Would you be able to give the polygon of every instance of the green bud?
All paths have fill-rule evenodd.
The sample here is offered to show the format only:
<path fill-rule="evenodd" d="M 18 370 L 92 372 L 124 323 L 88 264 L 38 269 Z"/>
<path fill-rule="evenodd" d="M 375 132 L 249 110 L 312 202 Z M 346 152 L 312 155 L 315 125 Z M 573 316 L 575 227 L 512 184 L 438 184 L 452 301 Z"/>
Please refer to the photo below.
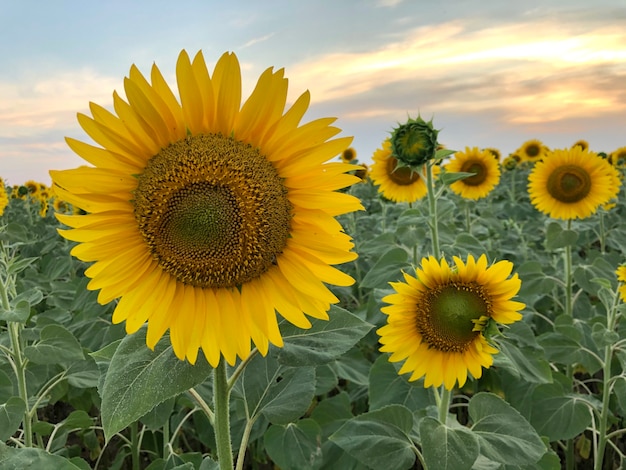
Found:
<path fill-rule="evenodd" d="M 433 159 L 438 145 L 437 141 L 438 131 L 433 128 L 432 121 L 426 122 L 419 116 L 415 119 L 409 118 L 408 122 L 399 126 L 392 132 L 391 139 L 391 146 L 393 154 L 397 159 L 400 165 L 404 166 L 408 166 L 414 169 L 422 166 L 429 160 Z"/>

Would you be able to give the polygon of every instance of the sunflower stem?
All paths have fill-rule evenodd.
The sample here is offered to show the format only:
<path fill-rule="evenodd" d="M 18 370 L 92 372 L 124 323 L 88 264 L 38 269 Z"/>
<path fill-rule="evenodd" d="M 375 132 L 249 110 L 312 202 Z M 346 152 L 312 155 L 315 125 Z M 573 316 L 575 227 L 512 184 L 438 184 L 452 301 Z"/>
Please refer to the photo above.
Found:
<path fill-rule="evenodd" d="M 564 264 L 565 270 L 564 277 L 565 275 L 565 315 L 568 317 L 573 317 L 572 286 L 572 248 L 569 244 L 565 246 Z M 573 470 L 574 468 L 575 457 L 574 452 L 574 443 L 573 439 L 568 439 L 566 445 L 566 450 L 565 454 L 566 462 L 566 470 Z M 566 376 L 571 380 L 573 380 L 573 364 L 567 364 L 566 371 Z M 571 231 L 571 219 L 568 219 L 567 224 L 567 229 Z"/>
<path fill-rule="evenodd" d="M 439 408 L 439 420 L 442 424 L 446 424 L 448 414 L 451 398 L 451 391 L 442 386 L 440 397 Z"/>
<path fill-rule="evenodd" d="M 427 193 L 429 208 L 431 236 L 432 240 L 433 256 L 439 259 L 440 254 L 438 226 L 437 203 L 435 196 L 433 179 L 432 166 L 433 164 L 431 159 L 426 164 L 426 173 Z"/>
<path fill-rule="evenodd" d="M 130 425 L 131 440 L 130 441 L 131 452 L 132 468 L 134 470 L 139 470 L 140 468 L 139 453 L 140 455 L 140 442 L 138 430 L 138 422 L 136 421 Z"/>
<path fill-rule="evenodd" d="M 602 470 L 603 466 L 605 449 L 607 443 L 608 419 L 610 412 L 610 396 L 612 387 L 611 384 L 611 364 L 613 352 L 615 345 L 609 344 L 604 347 L 603 378 L 602 406 L 598 426 L 598 445 L 597 452 L 594 459 L 594 470 Z M 613 303 L 610 310 L 607 313 L 607 331 L 614 331 L 616 327 L 617 309 L 620 297 L 618 290 L 614 294 Z"/>
<path fill-rule="evenodd" d="M 215 422 L 214 426 L 217 449 L 217 453 L 220 470 L 233 470 L 233 462 L 232 447 L 230 433 L 229 408 L 229 393 L 226 366 L 224 358 L 221 357 L 217 367 L 214 370 L 214 402 Z"/>
<path fill-rule="evenodd" d="M 471 235 L 471 231 L 470 214 L 470 209 L 469 204 L 466 200 L 465 202 L 465 210 L 466 228 L 466 232 Z"/>
<path fill-rule="evenodd" d="M 9 334 L 11 346 L 11 353 L 12 365 L 17 379 L 18 393 L 20 397 L 24 402 L 26 406 L 23 419 L 24 445 L 27 447 L 33 447 L 32 432 L 32 419 L 29 407 L 28 392 L 26 384 L 26 367 L 27 361 L 23 355 L 21 334 L 22 324 L 18 322 L 7 321 L 7 327 Z M 5 312 L 10 311 L 9 291 L 14 292 L 15 282 L 15 277 L 9 273 L 8 265 L 9 261 L 9 256 L 4 245 L 0 241 L 0 245 L 2 257 L 0 259 L 6 270 L 4 279 L 0 279 L 0 305 Z"/>

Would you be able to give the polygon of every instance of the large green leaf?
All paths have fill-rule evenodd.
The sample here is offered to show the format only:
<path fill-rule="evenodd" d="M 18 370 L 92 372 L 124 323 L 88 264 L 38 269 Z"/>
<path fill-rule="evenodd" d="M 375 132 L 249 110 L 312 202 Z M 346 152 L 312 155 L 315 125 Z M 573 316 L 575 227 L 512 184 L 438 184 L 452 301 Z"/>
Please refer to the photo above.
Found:
<path fill-rule="evenodd" d="M 373 326 L 348 311 L 336 306 L 332 306 L 329 312 L 329 321 L 312 320 L 312 327 L 308 329 L 300 329 L 287 322 L 282 322 L 280 326 L 285 346 L 279 349 L 274 349 L 273 354 L 281 364 L 292 366 L 307 366 L 327 363 L 351 349 Z"/>
<path fill-rule="evenodd" d="M 84 360 L 84 354 L 80 344 L 73 334 L 61 325 L 51 324 L 42 328 L 40 335 L 40 341 L 31 346 L 27 346 L 24 351 L 25 356 L 32 362 L 38 364 L 71 364 L 72 362 Z"/>
<path fill-rule="evenodd" d="M 402 470 L 412 468 L 416 458 L 413 441 L 409 438 L 413 425 L 413 416 L 410 410 L 400 405 L 390 405 L 381 409 L 362 414 L 346 422 L 329 438 L 345 451 L 363 464 L 373 469 L 387 469 Z"/>
<path fill-rule="evenodd" d="M 249 363 L 233 389 L 233 398 L 244 400 L 247 418 L 252 421 L 262 413 L 272 424 L 287 424 L 302 416 L 310 406 L 315 390 L 315 371 L 313 367 L 301 367 L 297 368 L 283 366 L 275 359 L 270 356 L 264 357 L 257 355 Z"/>
<path fill-rule="evenodd" d="M 545 445 L 535 430 L 521 414 L 496 395 L 488 393 L 479 393 L 472 398 L 469 403 L 469 413 L 473 423 L 471 430 L 478 437 L 480 446 L 480 453 L 484 456 L 493 461 L 511 465 L 524 465 L 536 463 L 544 454 L 547 450 Z"/>
<path fill-rule="evenodd" d="M 408 262 L 408 254 L 406 250 L 395 246 L 384 253 L 371 268 L 361 281 L 361 288 L 385 288 L 390 281 L 398 281 L 402 276 L 402 271 L 407 269 L 411 266 Z"/>
<path fill-rule="evenodd" d="M 158 404 L 203 382 L 211 375 L 213 370 L 201 353 L 195 365 L 180 360 L 174 355 L 167 336 L 158 342 L 153 352 L 146 345 L 146 329 L 142 328 L 138 332 L 123 339 L 115 351 L 105 377 L 101 393 L 102 399 L 101 411 L 103 427 L 107 441 L 115 434 L 146 414 Z"/>
<path fill-rule="evenodd" d="M 369 406 L 370 410 L 379 409 L 391 404 L 401 404 L 412 410 L 419 410 L 435 404 L 434 396 L 431 390 L 424 388 L 422 382 L 408 382 L 406 377 L 398 375 L 398 371 L 388 359 L 388 355 L 384 354 L 379 356 L 371 367 L 369 377 Z"/>
<path fill-rule="evenodd" d="M 24 401 L 19 397 L 15 396 L 10 398 L 7 402 L 0 405 L 0 441 L 5 441 L 17 431 L 22 422 L 26 408 Z"/>
<path fill-rule="evenodd" d="M 321 445 L 321 428 L 313 419 L 305 419 L 285 425 L 271 425 L 264 435 L 264 444 L 270 458 L 283 470 L 315 470 L 321 468 L 323 461 Z"/>
<path fill-rule="evenodd" d="M 556 249 L 574 245 L 578 239 L 578 232 L 570 229 L 564 229 L 559 222 L 550 222 L 546 229 L 545 247 L 547 251 L 552 251 Z"/>
<path fill-rule="evenodd" d="M 0 468 L 3 470 L 41 470 L 45 469 L 64 470 L 82 470 L 81 468 L 63 457 L 51 454 L 39 448 L 19 448 L 9 447 L 0 441 Z"/>
<path fill-rule="evenodd" d="M 478 438 L 468 429 L 461 427 L 451 428 L 431 417 L 425 417 L 420 422 L 419 428 L 420 432 L 422 453 L 426 464 L 429 469 L 448 470 L 470 470 L 479 455 L 479 447 Z"/>
<path fill-rule="evenodd" d="M 569 394 L 565 394 L 563 387 L 559 384 L 544 384 L 539 386 L 534 390 L 530 421 L 540 434 L 547 436 L 552 441 L 572 438 L 583 432 L 591 422 L 591 416 L 587 402 L 584 398 Z"/>

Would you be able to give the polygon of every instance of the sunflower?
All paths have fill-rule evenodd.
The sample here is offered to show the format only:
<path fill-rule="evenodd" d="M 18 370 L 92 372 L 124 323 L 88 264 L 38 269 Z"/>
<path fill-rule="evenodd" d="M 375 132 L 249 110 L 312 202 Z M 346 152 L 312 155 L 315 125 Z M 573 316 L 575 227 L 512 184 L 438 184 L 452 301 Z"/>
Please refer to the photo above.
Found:
<path fill-rule="evenodd" d="M 0 180 L 0 217 L 3 214 L 5 209 L 9 203 L 9 199 L 7 191 L 5 185 L 4 181 L 1 177 Z"/>
<path fill-rule="evenodd" d="M 536 139 L 530 139 L 523 144 L 515 153 L 520 157 L 522 161 L 526 161 L 533 162 L 539 161 L 545 157 L 547 153 L 548 149 L 540 140 Z"/>
<path fill-rule="evenodd" d="M 573 147 L 579 146 L 582 150 L 588 150 L 589 148 L 589 144 L 586 140 L 582 139 L 578 139 L 572 146 Z"/>
<path fill-rule="evenodd" d="M 501 159 L 501 153 L 498 149 L 490 147 L 486 148 L 484 150 L 489 152 L 497 161 L 500 161 Z"/>
<path fill-rule="evenodd" d="M 565 220 L 579 218 L 585 218 L 595 213 L 599 206 L 606 204 L 619 193 L 620 182 L 616 175 L 615 170 L 608 161 L 577 146 L 569 149 L 555 149 L 543 160 L 535 165 L 529 176 L 528 190 L 532 204 L 540 211 L 553 218 Z"/>
<path fill-rule="evenodd" d="M 399 374 L 412 373 L 408 381 L 414 381 L 424 376 L 424 387 L 444 385 L 450 391 L 457 381 L 460 388 L 466 382 L 468 371 L 475 378 L 481 378 L 483 368 L 489 368 L 493 362 L 492 355 L 499 352 L 488 340 L 483 333 L 490 322 L 494 321 L 501 324 L 510 324 L 523 318 L 520 312 L 526 305 L 511 299 L 519 292 L 521 282 L 517 274 L 510 276 L 514 264 L 508 261 L 500 261 L 488 267 L 486 255 L 482 255 L 476 260 L 469 254 L 466 264 L 459 257 L 454 257 L 454 265 L 450 266 L 443 257 L 439 262 L 435 257 L 423 258 L 415 276 L 404 273 L 404 282 L 390 283 L 396 292 L 383 298 L 388 305 L 380 310 L 387 315 L 387 324 L 377 330 L 382 346 L 380 351 L 391 353 L 389 360 L 393 362 L 405 361 L 400 370 Z"/>
<path fill-rule="evenodd" d="M 383 142 L 382 147 L 376 150 L 373 155 L 373 163 L 370 169 L 369 175 L 375 185 L 379 186 L 378 190 L 384 197 L 395 202 L 406 202 L 411 203 L 423 198 L 427 195 L 427 187 L 424 173 L 424 168 L 419 172 L 414 170 L 407 166 L 399 166 L 398 161 L 392 154 L 390 138 Z M 441 169 L 437 166 L 433 166 L 433 176 L 436 177 L 439 173 Z"/>
<path fill-rule="evenodd" d="M 624 168 L 626 165 L 626 147 L 620 147 L 609 154 L 608 159 L 615 167 L 620 168 Z"/>
<path fill-rule="evenodd" d="M 39 194 L 41 190 L 43 185 L 42 184 L 32 180 L 30 180 L 25 182 L 23 186 L 26 188 L 28 195 L 29 193 L 32 197 L 36 197 Z"/>
<path fill-rule="evenodd" d="M 351 162 L 355 160 L 357 155 L 356 151 L 353 147 L 349 147 L 342 152 L 341 156 L 341 160 L 346 163 Z"/>
<path fill-rule="evenodd" d="M 175 356 L 194 364 L 201 348 L 212 367 L 223 357 L 231 365 L 250 354 L 251 342 L 265 355 L 270 343 L 280 347 L 283 343 L 275 312 L 300 328 L 312 326 L 307 316 L 327 320 L 330 305 L 338 301 L 325 284 L 352 285 L 354 279 L 332 266 L 354 260 L 353 244 L 334 216 L 362 209 L 359 199 L 336 190 L 360 181 L 347 173 L 355 167 L 341 162 L 326 163 L 350 145 L 352 137 L 332 139 L 341 129 L 331 126 L 335 118 L 321 118 L 305 124 L 299 124 L 309 105 L 309 92 L 303 94 L 285 111 L 288 87 L 283 69 L 268 68 L 261 75 L 250 97 L 241 106 L 241 74 L 237 56 L 228 52 L 220 57 L 211 76 L 200 51 L 192 61 L 183 49 L 178 58 L 176 70 L 180 104 L 155 64 L 148 81 L 134 65 L 124 83 L 127 101 L 113 93 L 115 114 L 90 103 L 92 117 L 78 114 L 79 123 L 99 147 L 67 137 L 68 146 L 93 166 L 52 172 L 55 194 L 74 207 L 77 215 L 57 214 L 57 218 L 72 229 L 59 231 L 66 238 L 80 243 L 71 252 L 82 261 L 94 262 L 84 273 L 91 278 L 87 288 L 99 291 L 98 300 L 102 305 L 119 298 L 113 314 L 113 323 L 124 322 L 129 335 L 147 322 L 147 345 L 152 349 L 168 329 Z"/>
<path fill-rule="evenodd" d="M 474 175 L 455 182 L 450 185 L 451 190 L 464 198 L 471 199 L 479 199 L 488 195 L 499 182 L 500 178 L 500 172 L 499 163 L 488 150 L 480 150 L 476 147 L 470 148 L 466 147 L 464 152 L 456 152 L 453 157 L 445 166 L 447 172 L 460 172 L 475 173 Z"/>
<path fill-rule="evenodd" d="M 626 265 L 624 265 L 619 267 L 616 271 L 617 279 L 620 282 L 619 291 L 620 296 L 623 302 L 626 302 Z"/>

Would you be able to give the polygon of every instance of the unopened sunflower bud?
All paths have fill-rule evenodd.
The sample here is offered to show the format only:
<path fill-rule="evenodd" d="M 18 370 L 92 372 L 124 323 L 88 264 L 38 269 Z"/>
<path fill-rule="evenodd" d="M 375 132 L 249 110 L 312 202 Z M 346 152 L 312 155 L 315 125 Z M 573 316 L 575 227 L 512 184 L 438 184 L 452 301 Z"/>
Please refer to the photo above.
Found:
<path fill-rule="evenodd" d="M 416 119 L 411 119 L 394 130 L 391 136 L 391 146 L 394 155 L 402 166 L 408 166 L 414 169 L 423 165 L 429 160 L 433 159 L 438 145 L 437 141 L 438 131 L 433 128 L 432 121 L 425 122 L 419 115 Z"/>

